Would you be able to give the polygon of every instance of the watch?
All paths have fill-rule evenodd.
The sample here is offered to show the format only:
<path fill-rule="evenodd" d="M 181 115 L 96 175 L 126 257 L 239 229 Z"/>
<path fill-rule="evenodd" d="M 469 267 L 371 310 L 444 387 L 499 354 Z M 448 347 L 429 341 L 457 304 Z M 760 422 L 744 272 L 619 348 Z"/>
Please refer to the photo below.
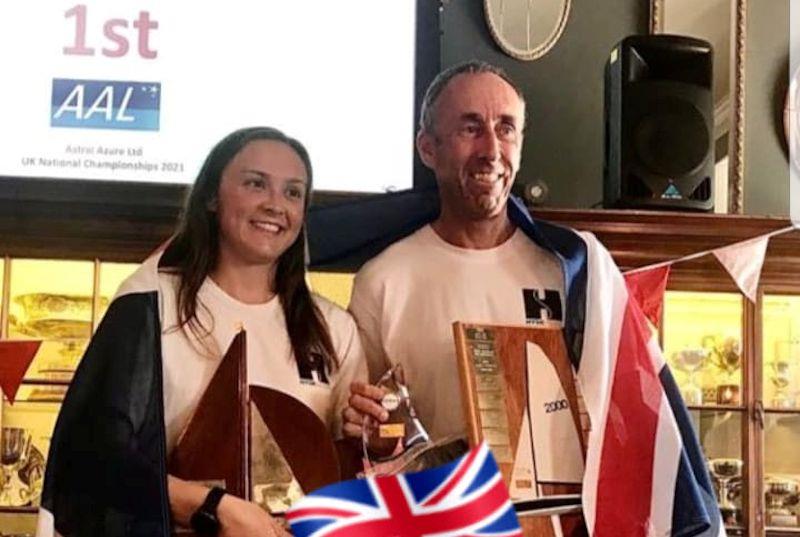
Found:
<path fill-rule="evenodd" d="M 217 513 L 217 507 L 226 491 L 224 489 L 215 486 L 208 493 L 203 503 L 192 515 L 190 519 L 190 525 L 199 537 L 213 537 L 217 535 L 220 529 L 220 525 Z"/>

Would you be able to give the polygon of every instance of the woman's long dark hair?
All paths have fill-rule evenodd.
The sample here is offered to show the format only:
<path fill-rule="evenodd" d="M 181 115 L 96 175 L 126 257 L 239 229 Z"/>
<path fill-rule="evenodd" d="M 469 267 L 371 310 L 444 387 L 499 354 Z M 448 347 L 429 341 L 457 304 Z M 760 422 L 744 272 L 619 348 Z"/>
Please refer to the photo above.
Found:
<path fill-rule="evenodd" d="M 308 178 L 308 186 L 304 204 L 304 213 L 308 208 L 312 186 L 312 169 L 309 155 L 301 143 L 276 129 L 267 127 L 254 127 L 237 130 L 225 137 L 209 153 L 189 194 L 177 232 L 161 259 L 160 265 L 172 268 L 181 276 L 177 303 L 179 326 L 188 329 L 201 339 L 211 331 L 202 325 L 197 314 L 198 292 L 206 278 L 215 267 L 219 257 L 219 227 L 216 212 L 209 210 L 217 197 L 223 171 L 230 161 L 251 141 L 266 140 L 281 142 L 292 148 L 304 163 Z M 329 371 L 336 370 L 338 363 L 327 324 L 312 298 L 305 279 L 305 223 L 296 240 L 279 258 L 275 274 L 275 291 L 280 299 L 294 356 L 298 363 L 313 367 L 316 355 L 320 355 Z"/>

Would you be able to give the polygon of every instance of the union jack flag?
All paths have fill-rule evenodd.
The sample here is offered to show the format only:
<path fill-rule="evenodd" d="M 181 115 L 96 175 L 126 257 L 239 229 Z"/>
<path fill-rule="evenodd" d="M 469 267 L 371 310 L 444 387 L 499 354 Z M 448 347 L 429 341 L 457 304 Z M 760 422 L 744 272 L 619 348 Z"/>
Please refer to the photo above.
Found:
<path fill-rule="evenodd" d="M 414 537 L 432 536 L 443 537 L 487 537 L 520 537 L 522 533 L 505 485 L 492 454 L 484 442 L 454 462 L 420 472 L 347 481 L 323 487 L 301 499 L 285 515 L 295 537 L 354 537 L 381 536 Z"/>

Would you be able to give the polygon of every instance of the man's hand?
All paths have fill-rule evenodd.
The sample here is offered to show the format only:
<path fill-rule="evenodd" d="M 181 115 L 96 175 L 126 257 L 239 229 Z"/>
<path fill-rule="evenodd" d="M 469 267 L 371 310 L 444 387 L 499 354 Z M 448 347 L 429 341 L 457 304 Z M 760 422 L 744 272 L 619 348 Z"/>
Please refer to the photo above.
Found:
<path fill-rule="evenodd" d="M 259 506 L 255 503 L 243 500 L 227 493 L 222 498 L 217 511 L 220 524 L 220 537 L 287 537 L 291 535 L 281 525 Z"/>
<path fill-rule="evenodd" d="M 351 394 L 349 400 L 349 406 L 343 410 L 342 414 L 343 418 L 343 433 L 345 437 L 362 438 L 365 418 L 367 415 L 380 422 L 385 422 L 388 418 L 388 411 L 382 407 L 380 402 L 384 394 L 383 390 L 377 386 L 360 382 L 352 382 L 350 388 Z"/>

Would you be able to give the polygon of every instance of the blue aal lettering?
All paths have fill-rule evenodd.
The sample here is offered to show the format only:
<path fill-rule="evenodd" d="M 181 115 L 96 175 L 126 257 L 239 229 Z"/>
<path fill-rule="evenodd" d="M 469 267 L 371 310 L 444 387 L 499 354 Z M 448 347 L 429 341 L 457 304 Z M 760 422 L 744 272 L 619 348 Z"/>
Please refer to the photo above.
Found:
<path fill-rule="evenodd" d="M 159 130 L 160 100 L 160 83 L 147 82 L 54 79 L 51 103 L 51 127 L 145 130 Z"/>

